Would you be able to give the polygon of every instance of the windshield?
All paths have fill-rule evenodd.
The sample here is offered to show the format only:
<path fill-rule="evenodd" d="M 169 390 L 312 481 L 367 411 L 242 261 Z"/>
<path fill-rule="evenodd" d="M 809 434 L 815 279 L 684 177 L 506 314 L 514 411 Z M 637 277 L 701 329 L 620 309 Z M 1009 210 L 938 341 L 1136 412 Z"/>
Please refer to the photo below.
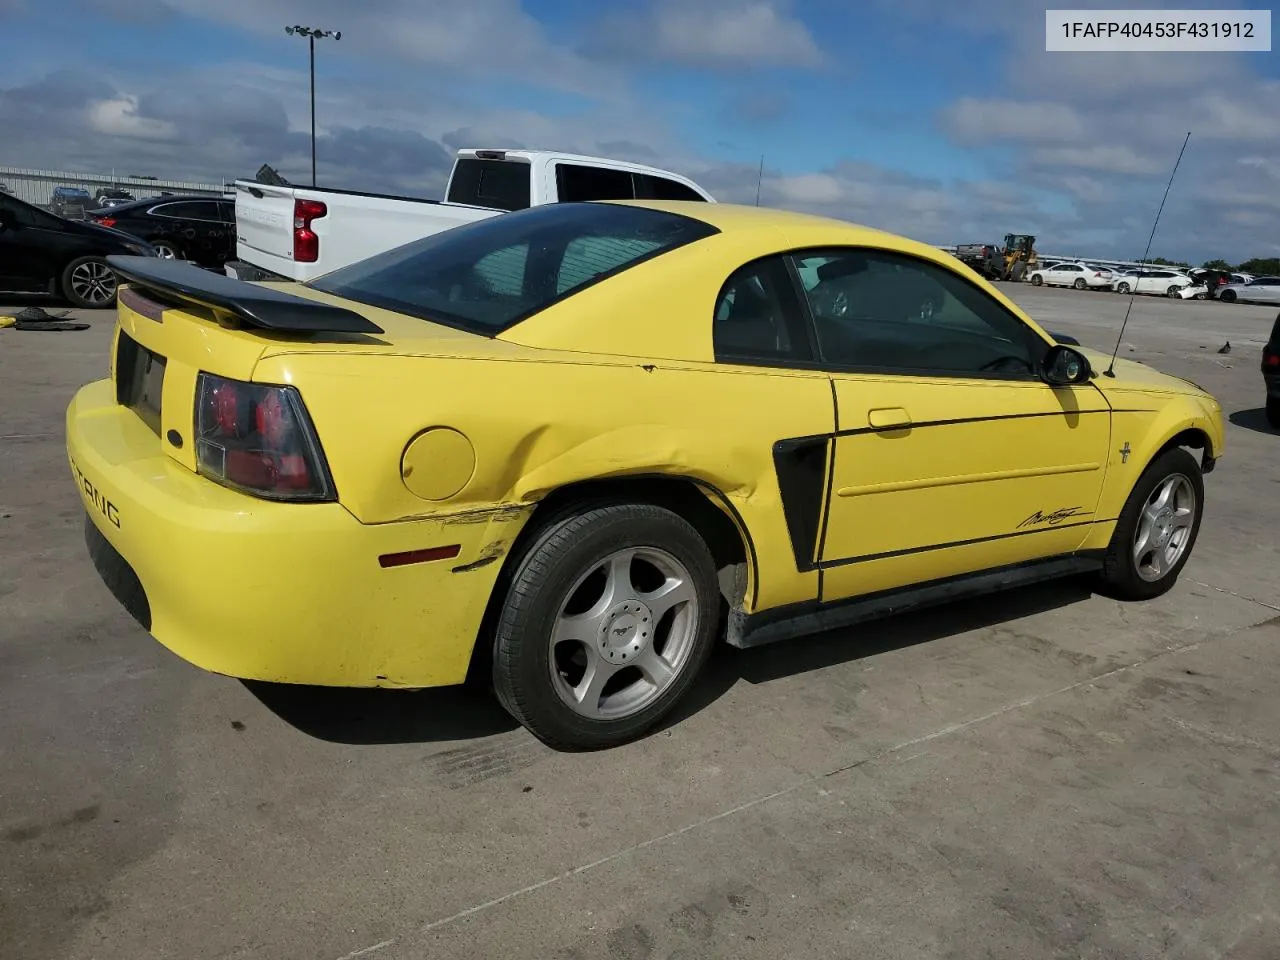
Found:
<path fill-rule="evenodd" d="M 689 217 L 637 207 L 603 203 L 568 203 L 541 206 L 489 218 L 423 238 L 326 275 L 310 283 L 310 287 L 354 301 L 493 336 L 592 284 L 669 251 L 719 232 L 707 223 Z"/>

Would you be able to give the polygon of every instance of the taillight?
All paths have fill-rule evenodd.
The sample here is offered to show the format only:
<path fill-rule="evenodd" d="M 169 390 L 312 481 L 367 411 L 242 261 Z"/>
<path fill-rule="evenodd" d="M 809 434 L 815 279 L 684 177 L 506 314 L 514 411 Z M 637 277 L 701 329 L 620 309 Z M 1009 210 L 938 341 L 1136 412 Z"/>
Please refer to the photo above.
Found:
<path fill-rule="evenodd" d="M 325 464 L 320 445 L 299 394 L 295 387 L 253 384 L 202 373 L 198 376 L 195 426 L 198 473 L 226 486 L 269 499 L 316 501 L 335 500 L 332 481 Z"/>
<path fill-rule="evenodd" d="M 117 221 L 113 218 L 107 217 L 99 217 L 95 219 L 95 223 L 101 226 L 111 228 L 109 227 L 114 227 Z"/>
<path fill-rule="evenodd" d="M 296 262 L 314 262 L 318 261 L 319 245 L 319 238 L 311 228 L 313 220 L 327 215 L 327 207 L 323 202 L 304 199 L 296 199 L 294 205 L 294 240 L 293 257 Z"/>
<path fill-rule="evenodd" d="M 1265 366 L 1272 367 L 1280 367 L 1280 353 L 1274 353 L 1269 350 L 1264 350 L 1263 357 L 1263 362 Z"/>

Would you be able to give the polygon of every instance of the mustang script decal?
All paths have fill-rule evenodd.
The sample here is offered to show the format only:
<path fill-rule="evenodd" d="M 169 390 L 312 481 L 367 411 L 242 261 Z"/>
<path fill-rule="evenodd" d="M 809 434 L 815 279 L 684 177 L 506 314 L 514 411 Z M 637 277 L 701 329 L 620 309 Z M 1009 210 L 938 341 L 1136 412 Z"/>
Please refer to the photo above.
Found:
<path fill-rule="evenodd" d="M 1070 518 L 1091 515 L 1079 507 L 1061 508 L 1047 514 L 1038 511 L 1017 525 L 1016 529 L 1022 529 L 1043 524 L 1051 526 L 1055 526 Z"/>

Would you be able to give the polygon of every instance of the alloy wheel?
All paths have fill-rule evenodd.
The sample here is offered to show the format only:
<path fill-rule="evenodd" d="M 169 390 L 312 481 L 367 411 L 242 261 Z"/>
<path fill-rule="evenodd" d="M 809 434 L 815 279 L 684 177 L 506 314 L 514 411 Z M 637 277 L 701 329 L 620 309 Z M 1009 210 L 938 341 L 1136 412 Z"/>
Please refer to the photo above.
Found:
<path fill-rule="evenodd" d="M 694 650 L 701 611 L 692 576 L 680 561 L 665 551 L 652 547 L 633 547 L 612 553 L 577 580 L 557 615 L 550 640 L 550 665 L 553 686 L 562 701 L 579 715 L 592 720 L 613 720 L 633 716 L 656 700 L 682 672 Z"/>
<path fill-rule="evenodd" d="M 103 262 L 90 260 L 76 266 L 71 274 L 70 284 L 74 293 L 86 302 L 97 305 L 109 303 L 116 294 L 117 281 L 114 272 Z"/>
<path fill-rule="evenodd" d="M 1195 491 L 1189 479 L 1181 474 L 1174 474 L 1167 477 L 1157 485 L 1143 507 L 1134 533 L 1133 550 L 1134 567 L 1140 578 L 1148 582 L 1160 581 L 1179 563 L 1189 544 L 1197 507 Z"/>

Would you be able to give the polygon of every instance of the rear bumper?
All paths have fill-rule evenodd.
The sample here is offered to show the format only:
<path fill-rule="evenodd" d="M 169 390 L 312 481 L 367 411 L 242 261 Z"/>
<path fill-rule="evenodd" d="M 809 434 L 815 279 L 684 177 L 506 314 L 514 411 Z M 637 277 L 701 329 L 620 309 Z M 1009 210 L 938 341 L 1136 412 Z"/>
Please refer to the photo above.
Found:
<path fill-rule="evenodd" d="M 226 489 L 187 470 L 163 453 L 158 437 L 133 413 L 115 404 L 112 382 L 100 381 L 81 388 L 68 407 L 66 423 L 69 464 L 92 527 L 85 533 L 96 568 L 117 599 L 155 638 L 178 656 L 206 670 L 239 678 L 331 686 L 436 686 L 463 682 L 500 562 L 474 563 L 489 557 L 492 537 L 489 523 L 422 520 L 363 525 L 339 504 L 285 504 L 257 500 Z M 380 567 L 380 555 L 459 544 L 455 558 L 388 568 Z"/>
<path fill-rule="evenodd" d="M 1272 373 L 1264 374 L 1264 381 L 1266 388 L 1268 398 L 1280 398 L 1280 374 Z"/>

